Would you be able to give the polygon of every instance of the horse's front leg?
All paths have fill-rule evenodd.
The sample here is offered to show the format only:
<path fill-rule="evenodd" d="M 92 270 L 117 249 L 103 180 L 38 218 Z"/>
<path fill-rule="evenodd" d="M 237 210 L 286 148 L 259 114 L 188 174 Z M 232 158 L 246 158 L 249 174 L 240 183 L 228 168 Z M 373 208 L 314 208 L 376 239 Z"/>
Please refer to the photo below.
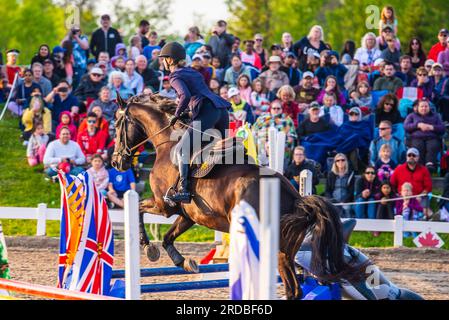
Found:
<path fill-rule="evenodd" d="M 153 199 L 149 199 L 139 202 L 139 226 L 140 240 L 140 244 L 143 248 L 149 260 L 155 262 L 160 258 L 160 251 L 158 247 L 150 242 L 147 233 L 145 229 L 144 220 L 144 213 L 161 214 L 160 210 L 157 207 Z"/>
<path fill-rule="evenodd" d="M 193 226 L 194 222 L 190 219 L 180 215 L 175 221 L 165 235 L 163 241 L 162 245 L 175 265 L 182 268 L 187 271 L 190 272 L 198 273 L 199 271 L 197 263 L 191 258 L 185 259 L 174 246 L 175 239 Z"/>

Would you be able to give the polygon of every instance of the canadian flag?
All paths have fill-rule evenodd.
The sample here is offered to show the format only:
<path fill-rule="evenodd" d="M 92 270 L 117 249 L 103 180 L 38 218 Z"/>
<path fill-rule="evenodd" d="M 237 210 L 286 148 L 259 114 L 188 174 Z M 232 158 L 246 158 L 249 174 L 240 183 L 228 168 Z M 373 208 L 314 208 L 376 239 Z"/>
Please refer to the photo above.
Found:
<path fill-rule="evenodd" d="M 423 232 L 416 237 L 413 242 L 414 242 L 417 247 L 424 247 L 441 248 L 444 244 L 443 240 L 438 236 L 438 234 L 429 229 L 428 231 Z"/>

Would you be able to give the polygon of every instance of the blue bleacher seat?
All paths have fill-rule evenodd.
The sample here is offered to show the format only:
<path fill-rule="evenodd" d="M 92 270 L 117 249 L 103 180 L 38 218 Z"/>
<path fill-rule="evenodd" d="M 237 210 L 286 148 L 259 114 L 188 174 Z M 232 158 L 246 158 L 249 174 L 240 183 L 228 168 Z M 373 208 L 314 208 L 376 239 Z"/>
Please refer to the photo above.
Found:
<path fill-rule="evenodd" d="M 376 90 L 378 91 L 373 91 L 371 92 L 372 96 L 372 105 L 373 110 L 376 109 L 378 103 L 381 98 L 385 95 L 389 93 L 389 91 L 387 90 Z"/>

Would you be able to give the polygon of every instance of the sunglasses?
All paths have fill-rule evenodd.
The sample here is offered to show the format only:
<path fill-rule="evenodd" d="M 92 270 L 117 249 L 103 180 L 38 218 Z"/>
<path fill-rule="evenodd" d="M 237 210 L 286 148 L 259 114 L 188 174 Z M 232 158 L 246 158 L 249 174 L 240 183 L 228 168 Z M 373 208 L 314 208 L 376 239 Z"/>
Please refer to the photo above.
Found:
<path fill-rule="evenodd" d="M 102 75 L 98 74 L 91 74 L 95 77 L 100 77 Z"/>
<path fill-rule="evenodd" d="M 90 124 L 95 124 L 96 122 L 96 120 L 88 120 L 87 122 Z"/>
<path fill-rule="evenodd" d="M 335 160 L 335 162 L 346 162 L 346 160 L 344 159 L 339 159 Z"/>
<path fill-rule="evenodd" d="M 392 128 L 388 127 L 382 127 L 384 128 L 379 128 L 380 132 L 381 131 L 387 130 Z"/>
<path fill-rule="evenodd" d="M 366 171 L 365 174 L 374 175 L 375 175 L 375 172 L 373 171 Z"/>
<path fill-rule="evenodd" d="M 407 157 L 412 157 L 413 158 L 418 157 L 414 154 L 408 154 Z"/>
<path fill-rule="evenodd" d="M 448 35 L 446 34 L 440 34 L 440 36 L 444 37 L 448 37 Z"/>
<path fill-rule="evenodd" d="M 354 112 L 348 114 L 351 116 L 359 116 L 359 114 L 357 113 L 352 113 Z"/>
<path fill-rule="evenodd" d="M 255 41 L 262 42 L 264 40 L 262 39 L 255 39 Z"/>

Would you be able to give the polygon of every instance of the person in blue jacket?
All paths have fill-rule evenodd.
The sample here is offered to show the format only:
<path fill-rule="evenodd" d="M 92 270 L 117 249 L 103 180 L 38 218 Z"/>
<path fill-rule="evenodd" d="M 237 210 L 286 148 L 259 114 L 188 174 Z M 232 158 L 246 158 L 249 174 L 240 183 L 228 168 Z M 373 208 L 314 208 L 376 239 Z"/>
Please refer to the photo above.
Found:
<path fill-rule="evenodd" d="M 179 99 L 178 105 L 174 115 L 170 119 L 170 125 L 174 125 L 180 117 L 186 115 L 185 111 L 190 108 L 192 121 L 202 124 L 199 126 L 202 133 L 195 133 L 195 137 L 201 137 L 206 130 L 211 129 L 216 129 L 221 133 L 221 138 L 225 138 L 225 133 L 229 126 L 229 115 L 227 109 L 231 107 L 230 103 L 212 92 L 205 83 L 204 78 L 200 73 L 191 68 L 186 67 L 186 52 L 184 47 L 177 42 L 169 42 L 162 49 L 159 56 L 163 58 L 164 68 L 170 71 L 169 79 L 171 87 L 175 89 Z M 193 143 L 193 128 L 191 125 L 181 138 L 177 149 L 176 154 L 180 176 L 179 187 L 178 191 L 171 197 L 171 201 L 178 202 L 188 203 L 192 200 L 189 188 L 189 164 L 191 155 L 197 151 L 192 149 L 197 145 L 201 146 L 201 143 Z"/>
<path fill-rule="evenodd" d="M 339 63 L 339 54 L 335 51 L 329 51 L 329 54 L 324 65 L 322 65 L 315 70 L 315 74 L 319 80 L 320 86 L 323 86 L 326 78 L 330 75 L 337 77 L 337 82 L 340 88 L 345 88 L 344 77 L 348 70 L 343 64 Z"/>

